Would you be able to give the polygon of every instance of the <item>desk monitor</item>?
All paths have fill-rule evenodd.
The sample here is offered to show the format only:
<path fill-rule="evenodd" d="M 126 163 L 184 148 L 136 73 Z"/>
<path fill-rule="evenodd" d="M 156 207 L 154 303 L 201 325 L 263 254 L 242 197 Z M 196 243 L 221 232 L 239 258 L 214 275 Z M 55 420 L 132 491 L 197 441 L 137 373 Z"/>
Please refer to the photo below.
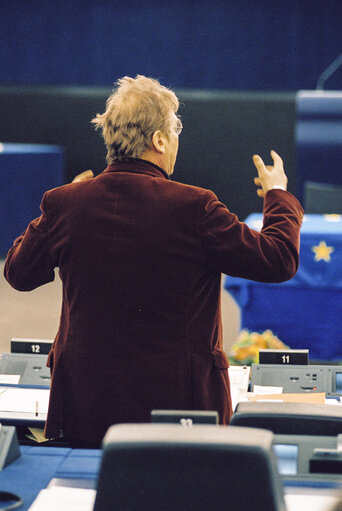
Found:
<path fill-rule="evenodd" d="M 336 445 L 337 441 L 335 436 L 323 436 L 301 435 L 283 435 L 275 434 L 273 438 L 273 446 L 277 459 L 279 473 L 283 476 L 301 476 L 310 474 L 310 461 L 316 449 L 319 448 L 323 450 L 327 449 L 329 450 L 336 449 Z"/>
<path fill-rule="evenodd" d="M 342 366 L 340 366 L 336 367 L 328 368 L 329 376 L 330 374 L 331 386 L 331 393 L 338 396 L 342 396 Z"/>
<path fill-rule="evenodd" d="M 273 446 L 277 459 L 278 470 L 280 475 L 289 475 L 293 476 L 298 474 L 298 456 L 299 448 L 298 444 L 290 443 L 287 440 L 287 443 L 275 443 Z"/>
<path fill-rule="evenodd" d="M 194 424 L 209 424 L 218 425 L 219 419 L 218 412 L 214 411 L 197 411 L 175 410 L 152 410 L 151 415 L 151 423 L 172 423 L 179 424 L 183 426 L 191 426 Z"/>
<path fill-rule="evenodd" d="M 5 379 L 5 375 L 18 375 L 19 379 L 18 383 L 22 385 L 49 387 L 51 382 L 50 368 L 46 367 L 47 355 L 18 354 L 16 353 L 3 353 L 0 358 L 0 375 L 3 375 L 3 383 L 6 383 Z"/>

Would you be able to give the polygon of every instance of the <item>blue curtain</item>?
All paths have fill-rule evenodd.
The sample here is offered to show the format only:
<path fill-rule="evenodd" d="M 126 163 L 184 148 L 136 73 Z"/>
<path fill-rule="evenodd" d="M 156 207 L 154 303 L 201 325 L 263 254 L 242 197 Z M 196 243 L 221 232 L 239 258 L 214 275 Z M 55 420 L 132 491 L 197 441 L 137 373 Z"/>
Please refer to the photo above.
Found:
<path fill-rule="evenodd" d="M 291 90 L 315 88 L 317 77 L 342 50 L 342 2 L 335 0 L 239 0 L 172 0 L 119 1 L 107 0 L 13 0 L 0 3 L 0 83 L 6 84 L 75 85 L 107 86 L 123 75 L 144 74 L 158 78 L 166 85 L 173 87 L 254 90 Z M 326 85 L 331 88 L 342 88 L 342 69 Z"/>

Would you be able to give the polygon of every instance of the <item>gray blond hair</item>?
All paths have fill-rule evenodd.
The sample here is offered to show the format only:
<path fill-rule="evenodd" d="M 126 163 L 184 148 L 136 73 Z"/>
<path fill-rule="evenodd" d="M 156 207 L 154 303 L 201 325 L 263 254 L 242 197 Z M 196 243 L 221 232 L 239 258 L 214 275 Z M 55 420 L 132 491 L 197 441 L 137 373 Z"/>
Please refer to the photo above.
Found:
<path fill-rule="evenodd" d="M 172 113 L 177 113 L 179 106 L 179 102 L 174 92 L 160 84 L 158 80 L 145 77 L 137 74 L 136 78 L 125 76 L 116 82 L 112 93 L 107 100 L 105 113 L 97 115 L 91 122 L 95 125 L 97 129 L 101 129 L 107 149 L 107 164 L 120 160 L 138 158 L 150 147 L 153 133 L 158 130 L 167 135 L 171 129 Z"/>

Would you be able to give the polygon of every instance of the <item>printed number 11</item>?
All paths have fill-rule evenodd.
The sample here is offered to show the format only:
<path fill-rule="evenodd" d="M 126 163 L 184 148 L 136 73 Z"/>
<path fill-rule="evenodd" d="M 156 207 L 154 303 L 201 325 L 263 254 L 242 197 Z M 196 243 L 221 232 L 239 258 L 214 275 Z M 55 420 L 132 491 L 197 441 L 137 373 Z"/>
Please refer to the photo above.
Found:
<path fill-rule="evenodd" d="M 289 364 L 290 362 L 290 356 L 288 355 L 283 355 L 282 358 L 282 362 L 285 364 Z"/>

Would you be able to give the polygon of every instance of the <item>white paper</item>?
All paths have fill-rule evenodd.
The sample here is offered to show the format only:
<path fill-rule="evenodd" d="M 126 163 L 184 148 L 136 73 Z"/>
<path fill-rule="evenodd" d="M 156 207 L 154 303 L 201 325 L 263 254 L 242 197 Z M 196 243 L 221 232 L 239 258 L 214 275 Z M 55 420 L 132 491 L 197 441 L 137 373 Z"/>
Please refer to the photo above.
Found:
<path fill-rule="evenodd" d="M 247 391 L 248 387 L 249 380 L 250 368 L 249 366 L 230 366 L 229 368 L 229 372 L 230 384 L 233 385 L 238 385 L 243 389 L 241 390 Z"/>
<path fill-rule="evenodd" d="M 18 384 L 20 379 L 20 375 L 16 375 L 0 374 L 0 384 Z"/>
<path fill-rule="evenodd" d="M 275 403 L 284 402 L 284 400 L 282 399 L 258 399 L 257 402 L 260 403 Z"/>
<path fill-rule="evenodd" d="M 228 370 L 229 372 L 230 385 L 233 411 L 235 410 L 237 404 L 242 401 L 246 400 L 245 396 L 246 396 L 248 389 L 249 382 L 250 366 L 230 366 Z"/>
<path fill-rule="evenodd" d="M 341 496 L 335 495 L 299 494 L 286 494 L 285 497 L 286 506 L 288 511 L 330 511 L 334 510 L 339 502 L 340 502 Z"/>
<path fill-rule="evenodd" d="M 90 489 L 70 488 L 57 486 L 47 489 L 41 490 L 33 503 L 29 509 L 29 511 L 88 511 L 92 511 L 94 505 L 96 494 L 96 490 Z"/>
<path fill-rule="evenodd" d="M 340 398 L 326 398 L 325 400 L 325 404 L 332 405 L 342 406 L 341 405 L 341 403 Z"/>
<path fill-rule="evenodd" d="M 16 412 L 31 413 L 46 414 L 48 410 L 49 396 L 49 389 L 14 388 L 6 388 L 0 395 L 0 412 Z"/>
<path fill-rule="evenodd" d="M 253 389 L 253 393 L 259 395 L 278 394 L 282 394 L 283 392 L 283 387 L 273 386 L 268 386 L 254 385 Z"/>

